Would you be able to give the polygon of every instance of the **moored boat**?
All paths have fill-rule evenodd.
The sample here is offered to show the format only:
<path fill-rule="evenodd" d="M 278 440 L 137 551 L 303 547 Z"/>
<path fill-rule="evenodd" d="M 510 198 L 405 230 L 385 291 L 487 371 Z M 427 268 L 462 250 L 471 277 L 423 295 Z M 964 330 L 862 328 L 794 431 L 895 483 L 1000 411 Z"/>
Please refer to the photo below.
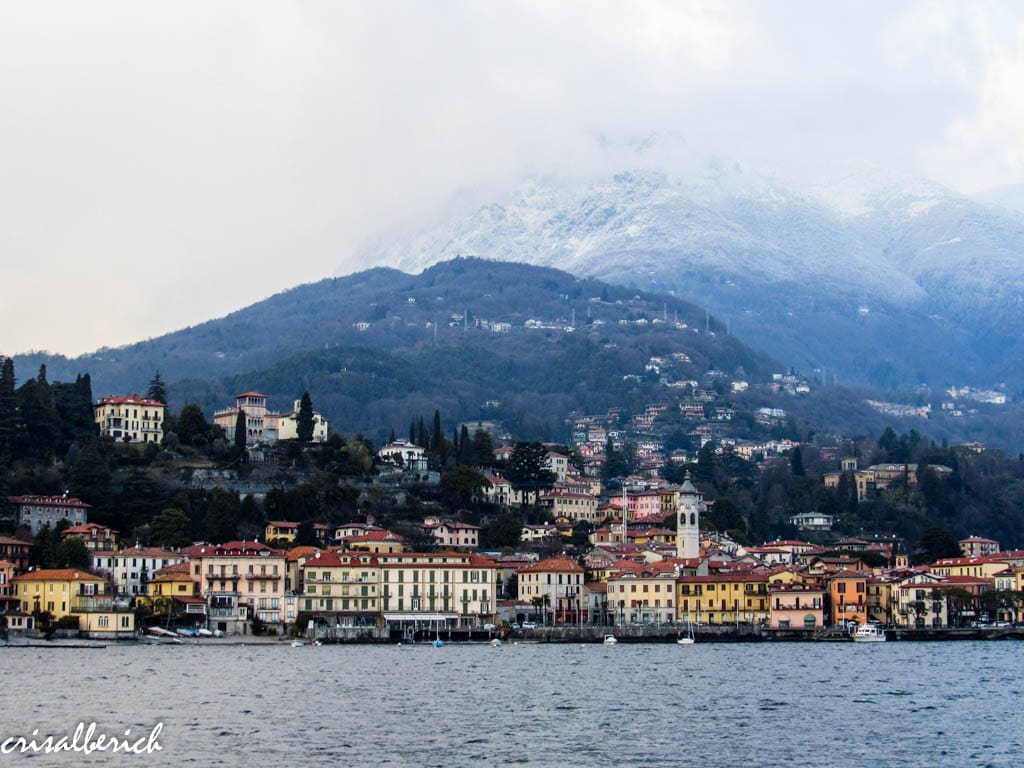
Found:
<path fill-rule="evenodd" d="M 879 626 L 875 624 L 866 624 L 857 628 L 855 632 L 851 635 L 854 642 L 882 642 L 886 641 L 886 636 L 884 630 Z"/>

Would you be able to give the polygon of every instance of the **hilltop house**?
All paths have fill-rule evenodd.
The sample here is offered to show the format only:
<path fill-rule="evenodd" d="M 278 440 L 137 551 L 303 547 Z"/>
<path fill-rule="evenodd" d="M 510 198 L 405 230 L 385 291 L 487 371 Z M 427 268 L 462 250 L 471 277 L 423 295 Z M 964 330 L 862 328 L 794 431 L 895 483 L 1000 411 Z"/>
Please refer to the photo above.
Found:
<path fill-rule="evenodd" d="M 9 496 L 8 501 L 16 508 L 16 524 L 27 526 L 34 536 L 44 528 L 55 528 L 60 521 L 67 520 L 73 525 L 84 525 L 87 521 L 87 511 L 92 507 L 78 499 L 69 497 L 66 492 L 63 496 Z"/>
<path fill-rule="evenodd" d="M 161 443 L 163 439 L 163 430 L 166 408 L 165 403 L 135 395 L 105 397 L 98 400 L 94 407 L 94 416 L 101 435 L 128 442 L 145 443 Z"/>
<path fill-rule="evenodd" d="M 234 407 L 219 410 L 214 413 L 213 423 L 223 428 L 228 436 L 233 436 L 239 412 L 244 413 L 246 433 L 246 444 L 274 443 L 280 440 L 297 439 L 298 433 L 298 413 L 301 401 L 294 401 L 294 408 L 291 412 L 279 413 L 267 409 L 267 396 L 261 392 L 249 391 L 236 396 Z M 328 434 L 328 423 L 322 415 L 314 410 L 312 442 L 325 442 Z"/>

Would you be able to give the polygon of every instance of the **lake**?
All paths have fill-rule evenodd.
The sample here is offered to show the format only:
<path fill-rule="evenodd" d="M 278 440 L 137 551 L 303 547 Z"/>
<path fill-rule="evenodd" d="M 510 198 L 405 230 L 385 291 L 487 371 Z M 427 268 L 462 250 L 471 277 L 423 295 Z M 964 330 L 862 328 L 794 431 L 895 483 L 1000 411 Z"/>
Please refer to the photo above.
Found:
<path fill-rule="evenodd" d="M 1024 645 L 1014 642 L 888 643 L 880 644 L 827 643 L 572 645 L 535 644 L 416 646 L 333 646 L 293 648 L 286 644 L 150 646 L 123 645 L 91 650 L 0 648 L 3 688 L 0 736 L 71 735 L 77 722 L 94 722 L 109 735 L 147 734 L 160 722 L 162 751 L 149 755 L 78 755 L 0 756 L 0 765 L 351 766 L 459 766 L 504 765 L 612 768 L 622 766 L 1019 766 L 1024 752 Z"/>

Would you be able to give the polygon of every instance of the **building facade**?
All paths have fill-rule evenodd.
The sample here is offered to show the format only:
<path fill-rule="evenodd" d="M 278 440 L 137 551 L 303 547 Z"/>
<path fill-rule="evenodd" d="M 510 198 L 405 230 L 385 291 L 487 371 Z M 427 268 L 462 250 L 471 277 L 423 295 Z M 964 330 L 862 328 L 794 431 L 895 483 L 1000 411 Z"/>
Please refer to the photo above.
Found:
<path fill-rule="evenodd" d="M 280 633 L 285 629 L 284 612 L 286 554 L 258 542 L 234 541 L 219 545 L 202 547 L 193 556 L 199 564 L 202 593 L 207 602 L 209 629 L 232 634 L 249 634 L 251 620 L 256 619 L 263 623 L 269 631 Z"/>
<path fill-rule="evenodd" d="M 94 416 L 101 435 L 120 441 L 139 443 L 161 443 L 163 439 L 166 405 L 157 401 L 134 395 L 105 397 L 98 400 L 94 407 Z"/>
<path fill-rule="evenodd" d="M 62 520 L 67 520 L 73 525 L 84 525 L 87 521 L 88 512 L 90 505 L 66 494 L 62 496 L 9 496 L 8 501 L 16 507 L 16 525 L 28 527 L 33 535 L 37 535 L 44 528 L 54 529 Z"/>

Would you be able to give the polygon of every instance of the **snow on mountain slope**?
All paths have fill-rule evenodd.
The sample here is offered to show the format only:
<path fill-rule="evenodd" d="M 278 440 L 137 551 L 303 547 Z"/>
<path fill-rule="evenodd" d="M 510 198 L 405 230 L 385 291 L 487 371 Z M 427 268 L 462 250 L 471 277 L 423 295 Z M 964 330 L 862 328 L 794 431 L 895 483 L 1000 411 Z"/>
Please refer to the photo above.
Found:
<path fill-rule="evenodd" d="M 415 271 L 459 254 L 553 266 L 586 275 L 599 276 L 621 269 L 625 260 L 640 271 L 679 268 L 771 282 L 826 279 L 851 291 L 880 294 L 892 300 L 919 298 L 922 292 L 911 280 L 884 273 L 873 254 L 847 232 L 837 212 L 770 179 L 730 168 L 716 169 L 701 177 L 670 180 L 665 174 L 648 171 L 623 172 L 601 183 L 570 188 L 531 178 L 506 199 L 483 206 L 471 215 L 410 237 L 361 252 L 359 262 L 384 263 Z"/>
<path fill-rule="evenodd" d="M 716 163 L 698 174 L 674 176 L 651 170 L 629 171 L 588 184 L 567 184 L 551 179 L 530 178 L 503 198 L 414 235 L 366 244 L 359 263 L 389 264 L 411 272 L 460 254 L 549 266 L 628 285 L 670 291 L 735 320 L 734 327 L 775 356 L 804 365 L 836 366 L 849 378 L 870 379 L 876 356 L 888 357 L 886 375 L 911 381 L 956 375 L 962 367 L 983 378 L 992 370 L 1005 371 L 1006 339 L 1024 328 L 1024 216 L 1003 208 L 990 207 L 931 182 L 870 167 L 847 167 L 801 189 L 732 164 Z M 893 344 L 893 331 L 908 336 Z"/>

